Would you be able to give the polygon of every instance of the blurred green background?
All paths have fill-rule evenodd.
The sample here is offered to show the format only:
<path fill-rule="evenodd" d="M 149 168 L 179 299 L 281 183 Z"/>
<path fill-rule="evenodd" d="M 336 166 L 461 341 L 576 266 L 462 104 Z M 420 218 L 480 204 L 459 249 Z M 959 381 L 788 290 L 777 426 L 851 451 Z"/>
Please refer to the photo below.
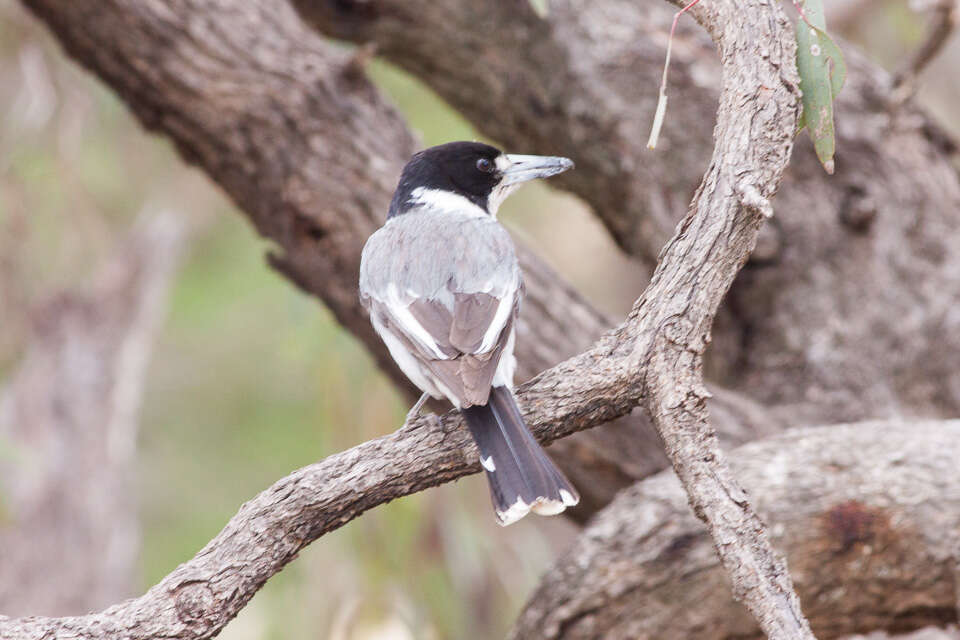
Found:
<path fill-rule="evenodd" d="M 244 501 L 294 469 L 399 427 L 408 407 L 364 351 L 315 300 L 306 297 L 264 264 L 265 244 L 203 174 L 185 167 L 165 141 L 145 134 L 111 93 L 65 58 L 45 31 L 12 0 L 0 0 L 0 381 L 16 365 L 28 334 L 29 310 L 59 290 L 77 286 L 142 212 L 170 208 L 190 224 L 190 245 L 170 294 L 168 315 L 151 363 L 142 413 L 139 490 L 142 519 L 142 588 L 152 585 L 214 536 Z M 541 573 L 572 538 L 576 530 L 561 519 L 529 518 L 505 530 L 494 524 L 484 479 L 476 476 L 380 507 L 319 541 L 263 589 L 220 638 L 436 638 L 501 637 Z M 620 315 L 644 283 L 576 199 L 533 184 L 505 204 L 501 218 L 604 309 Z M 472 127 L 410 77 L 377 62 L 372 75 L 405 114 L 425 144 L 478 137 Z M 874 51 L 880 63 L 894 66 L 923 37 L 922 20 L 901 2 L 876 2 L 865 17 L 857 13 L 843 33 Z M 955 83 L 926 83 L 923 98 L 957 133 L 957 116 L 939 107 L 959 103 Z M 960 56 L 955 42 L 927 74 L 946 73 Z M 575 253 L 589 260 L 560 259 Z"/>

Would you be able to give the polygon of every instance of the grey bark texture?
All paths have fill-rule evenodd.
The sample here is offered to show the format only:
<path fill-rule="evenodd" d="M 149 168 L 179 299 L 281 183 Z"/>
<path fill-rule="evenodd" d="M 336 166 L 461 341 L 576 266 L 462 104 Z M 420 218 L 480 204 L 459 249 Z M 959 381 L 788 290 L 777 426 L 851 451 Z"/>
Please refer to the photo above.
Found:
<path fill-rule="evenodd" d="M 837 108 L 837 172 L 827 177 L 803 135 L 775 203 L 777 216 L 761 235 L 757 250 L 733 287 L 715 326 L 707 370 L 710 380 L 748 395 L 787 424 L 800 425 L 896 415 L 956 415 L 960 410 L 960 315 L 950 311 L 960 290 L 960 244 L 952 241 L 960 230 L 960 182 L 951 160 L 956 148 L 912 103 L 897 105 L 892 100 L 893 79 L 850 47 L 844 47 L 849 71 Z M 711 144 L 720 74 L 709 38 L 686 17 L 681 19 L 671 61 L 668 110 L 658 152 L 644 148 L 655 107 L 673 9 L 663 3 L 626 0 L 550 0 L 547 16 L 539 17 L 527 2 L 472 2 L 468 0 L 293 0 L 303 15 L 326 34 L 375 46 L 385 57 L 422 79 L 493 139 L 530 152 L 569 155 L 579 168 L 555 180 L 587 201 L 621 247 L 651 268 L 699 181 Z"/>
<path fill-rule="evenodd" d="M 960 630 L 956 625 L 952 625 L 945 628 L 931 626 L 902 634 L 896 633 L 893 634 L 882 631 L 876 631 L 865 634 L 857 634 L 852 636 L 848 636 L 847 640 L 960 640 Z"/>
<path fill-rule="evenodd" d="M 23 361 L 0 394 L 0 440 L 3 450 L 0 467 L 0 611 L 9 615 L 43 614 L 58 615 L 78 614 L 106 606 L 132 594 L 136 586 L 140 536 L 135 493 L 135 446 L 138 429 L 139 405 L 153 340 L 165 310 L 164 299 L 182 242 L 181 223 L 170 213 L 142 221 L 114 256 L 103 265 L 86 291 L 59 294 L 32 315 L 32 337 Z"/>
<path fill-rule="evenodd" d="M 719 303 L 752 249 L 789 156 L 799 108 L 790 26 L 780 11 L 759 3 L 717 2 L 712 11 L 695 13 L 716 38 L 727 75 L 722 98 L 715 154 L 691 211 L 665 249 L 649 286 L 624 323 L 589 350 L 547 371 L 520 389 L 519 397 L 529 423 L 538 435 L 552 438 L 629 413 L 641 401 L 649 412 L 695 509 L 717 539 L 717 550 L 734 583 L 734 592 L 772 638 L 811 638 L 783 561 L 773 553 L 759 520 L 719 454 L 715 433 L 708 425 L 700 359 Z M 423 428 L 432 424 L 425 417 L 395 433 L 307 468 L 283 480 L 247 505 L 207 547 L 142 597 L 83 618 L 29 618 L 0 620 L 0 631 L 13 637 L 39 637 L 52 633 L 96 633 L 98 637 L 209 637 L 217 632 L 270 576 L 284 566 L 304 545 L 376 504 L 476 470 L 475 451 L 465 444 L 463 430 L 450 428 L 459 421 L 450 415 L 440 428 Z M 768 56 L 757 65 L 757 52 L 762 47 Z"/>
<path fill-rule="evenodd" d="M 957 622 L 960 593 L 960 492 L 956 469 L 960 453 L 960 422 L 895 422 L 797 429 L 780 436 L 743 446 L 730 454 L 731 466 L 770 528 L 772 543 L 787 554 L 794 582 L 814 631 L 821 640 L 880 629 L 896 631 Z M 512 635 L 523 639 L 594 638 L 618 639 L 695 638 L 706 640 L 763 638 L 756 625 L 729 595 L 727 578 L 715 555 L 708 532 L 688 510 L 685 494 L 673 474 L 662 473 L 627 489 L 586 528 L 574 547 L 557 563 L 520 617 Z"/>
<path fill-rule="evenodd" d="M 248 502 L 207 546 L 142 596 L 85 616 L 58 618 L 30 616 L 16 619 L 0 616 L 0 637 L 13 640 L 73 636 L 116 639 L 165 638 L 210 638 L 232 619 L 269 577 L 278 572 L 309 543 L 379 504 L 481 470 L 472 444 L 456 413 L 449 413 L 438 423 L 424 416 L 389 435 L 365 443 L 290 474 Z M 641 332 L 637 322 L 629 322 L 592 349 L 548 371 L 518 390 L 521 407 L 538 437 L 545 442 L 627 413 L 637 401 L 637 371 L 629 364 L 636 356 L 632 347 L 643 348 L 653 337 Z"/>
<path fill-rule="evenodd" d="M 948 162 L 949 145 L 912 106 L 886 112 L 887 77 L 852 56 L 851 81 L 840 109 L 854 113 L 840 121 L 840 173 L 828 183 L 806 152 L 786 181 L 773 222 L 760 227 L 789 155 L 797 105 L 790 30 L 779 10 L 760 0 L 740 3 L 712 0 L 695 12 L 719 43 L 726 90 L 721 100 L 717 149 L 690 213 L 666 248 L 650 286 L 625 322 L 582 354 L 551 368 L 520 389 L 521 406 L 538 436 L 548 440 L 625 415 L 641 403 L 649 412 L 698 516 L 705 519 L 735 591 L 770 637 L 810 637 L 783 563 L 771 550 L 760 520 L 724 462 L 707 419 L 701 367 L 717 306 L 759 238 L 760 244 L 713 331 L 716 342 L 710 372 L 772 407 L 770 412 L 744 393 L 718 392 L 712 420 L 745 439 L 782 424 L 896 411 L 942 413 L 960 404 L 952 361 L 959 335 L 943 291 L 957 291 L 957 249 L 947 241 L 957 227 L 958 178 Z M 299 285 L 321 298 L 396 376 L 357 302 L 355 290 L 359 248 L 382 217 L 399 168 L 416 145 L 403 123 L 363 76 L 362 60 L 317 38 L 294 18 L 285 2 L 24 0 L 72 54 L 117 91 L 147 127 L 171 137 L 184 157 L 207 171 L 279 248 L 272 263 Z M 527 3 L 298 3 L 315 24 L 331 29 L 313 10 L 350 10 L 336 25 L 384 30 L 375 38 L 356 32 L 436 87 L 487 132 L 528 152 L 569 153 L 581 169 L 566 185 L 592 203 L 620 244 L 650 267 L 686 205 L 707 155 L 719 76 L 701 33 L 685 28 L 675 51 L 667 134 L 675 141 L 669 153 L 640 156 L 656 85 L 636 78 L 662 69 L 662 15 L 650 4 L 604 1 L 592 3 L 551 2 L 546 21 L 529 14 Z M 0 619 L 0 636 L 22 638 L 74 633 L 94 637 L 211 637 L 239 611 L 257 589 L 309 542 L 377 504 L 480 469 L 457 420 L 446 415 L 438 428 L 426 419 L 294 473 L 248 503 L 207 547 L 142 597 L 85 617 Z M 581 349 L 610 324 L 540 263 L 525 256 L 529 296 L 518 341 L 522 368 L 528 375 Z M 607 431 L 607 440 L 582 440 L 566 450 L 562 463 L 602 485 L 591 502 L 599 507 L 619 488 L 657 468 L 657 462 L 640 465 L 635 433 Z M 420 37 L 391 45 L 388 36 L 407 20 L 431 26 Z"/>
<path fill-rule="evenodd" d="M 356 295 L 360 251 L 368 235 L 382 223 L 401 168 L 417 145 L 400 116 L 378 93 L 363 73 L 363 53 L 356 56 L 320 38 L 302 23 L 283 0 L 254 3 L 183 0 L 151 4 L 118 0 L 27 0 L 23 3 L 48 24 L 68 52 L 115 89 L 145 126 L 170 138 L 185 159 L 206 171 L 238 205 L 262 235 L 277 243 L 270 262 L 302 289 L 322 299 L 341 323 L 357 336 L 402 389 L 413 390 L 370 325 Z M 517 333 L 518 379 L 523 380 L 586 348 L 615 322 L 597 311 L 531 252 L 519 246 L 527 294 Z M 581 491 L 582 504 L 570 514 L 582 522 L 608 502 L 618 490 L 666 465 L 655 431 L 640 411 L 629 418 L 558 444 L 551 453 Z M 718 430 L 729 444 L 738 444 L 775 430 L 778 421 L 743 395 L 719 391 L 715 400 Z"/>

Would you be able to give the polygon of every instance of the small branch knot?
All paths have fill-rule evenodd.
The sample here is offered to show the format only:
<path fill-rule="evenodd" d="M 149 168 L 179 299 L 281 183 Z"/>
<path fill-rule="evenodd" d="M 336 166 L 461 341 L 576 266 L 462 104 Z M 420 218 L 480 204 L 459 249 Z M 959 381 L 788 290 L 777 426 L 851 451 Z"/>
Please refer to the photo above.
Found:
<path fill-rule="evenodd" d="M 862 186 L 852 186 L 847 189 L 847 193 L 841 206 L 839 216 L 841 223 L 857 233 L 866 233 L 871 228 L 878 214 L 878 207 L 876 202 Z"/>
<path fill-rule="evenodd" d="M 693 330 L 693 326 L 689 319 L 682 316 L 677 315 L 668 319 L 662 323 L 660 333 L 669 342 L 680 346 L 687 347 L 690 339 L 690 334 Z"/>
<path fill-rule="evenodd" d="M 759 214 L 766 219 L 772 218 L 774 213 L 772 206 L 768 198 L 764 197 L 753 183 L 744 181 L 737 185 L 736 190 L 741 205 Z"/>
<path fill-rule="evenodd" d="M 176 590 L 175 606 L 178 618 L 187 625 L 208 624 L 207 619 L 212 611 L 216 611 L 214 594 L 210 586 L 205 582 L 191 582 L 183 585 Z"/>

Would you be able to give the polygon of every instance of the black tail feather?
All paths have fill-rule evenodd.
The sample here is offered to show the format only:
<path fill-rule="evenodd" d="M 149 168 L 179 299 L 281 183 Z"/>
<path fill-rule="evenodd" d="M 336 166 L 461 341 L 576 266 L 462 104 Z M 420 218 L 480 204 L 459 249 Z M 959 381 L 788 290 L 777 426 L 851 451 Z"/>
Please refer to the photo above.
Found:
<path fill-rule="evenodd" d="M 492 499 L 499 523 L 506 526 L 532 511 L 545 515 L 560 513 L 568 506 L 576 505 L 580 498 L 573 486 L 549 458 L 527 428 L 510 390 L 505 387 L 493 387 L 488 404 L 461 409 L 480 452 L 481 462 L 486 471 Z"/>

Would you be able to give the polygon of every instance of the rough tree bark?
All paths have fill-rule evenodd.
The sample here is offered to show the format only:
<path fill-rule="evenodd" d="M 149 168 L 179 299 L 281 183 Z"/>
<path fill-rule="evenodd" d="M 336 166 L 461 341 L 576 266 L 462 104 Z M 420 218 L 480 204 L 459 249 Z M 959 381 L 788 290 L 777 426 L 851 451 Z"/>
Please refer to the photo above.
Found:
<path fill-rule="evenodd" d="M 282 0 L 255 3 L 187 0 L 150 4 L 120 0 L 25 0 L 25 4 L 47 23 L 70 54 L 114 88 L 146 127 L 170 137 L 186 160 L 203 168 L 245 212 L 259 232 L 279 246 L 271 263 L 304 290 L 318 296 L 363 343 L 403 389 L 412 389 L 371 327 L 356 293 L 360 251 L 368 235 L 381 224 L 400 170 L 415 148 L 415 141 L 396 111 L 380 96 L 363 73 L 362 62 L 308 30 Z M 614 323 L 589 305 L 538 258 L 520 248 L 527 292 L 517 343 L 521 381 L 586 348 Z M 552 453 L 581 490 L 583 502 L 572 514 L 583 521 L 610 500 L 619 489 L 662 468 L 667 462 L 647 417 L 641 414 L 559 444 Z M 718 429 L 728 443 L 738 444 L 775 430 L 778 422 L 744 396 L 719 390 L 714 401 Z"/>
<path fill-rule="evenodd" d="M 142 222 L 118 251 L 98 272 L 91 287 L 84 292 L 60 294 L 33 315 L 33 337 L 23 361 L 0 396 L 0 442 L 5 450 L 0 462 L 3 516 L 0 520 L 0 611 L 12 615 L 36 614 L 61 615 L 84 613 L 130 596 L 136 586 L 139 545 L 139 529 L 133 483 L 139 402 L 153 338 L 163 314 L 163 302 L 182 242 L 181 223 L 169 213 Z"/>
<path fill-rule="evenodd" d="M 813 629 L 821 640 L 875 629 L 902 630 L 957 622 L 957 603 L 960 599 L 960 486 L 956 481 L 956 465 L 960 455 L 960 421 L 908 423 L 899 421 L 800 429 L 737 449 L 729 458 L 736 474 L 750 490 L 751 498 L 770 526 L 774 543 L 788 555 L 792 576 Z M 523 639 L 628 638 L 694 638 L 712 640 L 759 638 L 763 635 L 727 591 L 727 579 L 715 556 L 709 535 L 687 508 L 685 494 L 674 476 L 663 472 L 626 490 L 586 528 L 573 549 L 557 563 L 521 615 L 512 635 Z"/>
<path fill-rule="evenodd" d="M 651 415 L 697 514 L 708 524 L 722 562 L 733 579 L 735 596 L 742 600 L 764 631 L 774 638 L 811 638 L 785 567 L 769 546 L 762 525 L 719 454 L 715 433 L 707 422 L 701 359 L 719 303 L 753 248 L 763 220 L 772 215 L 770 202 L 789 158 L 799 105 L 792 39 L 784 14 L 760 1 L 742 3 L 720 0 L 693 13 L 716 37 L 725 71 L 714 156 L 691 210 L 666 248 L 648 287 L 624 323 L 587 352 L 552 368 L 518 391 L 529 425 L 538 433 L 549 427 L 552 437 L 624 414 L 641 401 Z M 463 457 L 463 429 L 423 429 L 431 421 L 421 419 L 390 436 L 361 446 L 291 476 L 247 505 L 212 543 L 141 598 L 84 618 L 0 620 L 0 631 L 19 637 L 36 637 L 52 633 L 95 633 L 101 637 L 207 637 L 217 632 L 273 573 L 286 564 L 303 545 L 381 502 L 477 468 L 473 450 L 468 465 Z M 447 415 L 446 422 L 459 423 L 458 417 Z"/>
<path fill-rule="evenodd" d="M 204 167 L 248 212 L 261 232 L 277 241 L 284 253 L 276 263 L 304 287 L 320 293 L 342 321 L 352 329 L 370 334 L 366 321 L 358 311 L 352 289 L 355 279 L 351 279 L 347 290 L 343 273 L 354 274 L 357 248 L 384 208 L 375 193 L 389 193 L 396 170 L 413 144 L 396 117 L 375 95 L 361 73 L 360 64 L 315 40 L 289 17 L 281 4 L 258 3 L 255 7 L 193 1 L 170 2 L 167 6 L 124 2 L 57 2 L 53 0 L 30 0 L 26 3 L 45 19 L 73 54 L 117 89 L 147 126 L 170 134 L 186 157 Z M 166 633 L 175 628 L 181 637 L 204 637 L 220 628 L 267 577 L 292 558 L 293 554 L 325 525 L 309 518 L 318 512 L 310 511 L 304 520 L 275 522 L 258 519 L 237 524 L 252 525 L 253 543 L 268 543 L 264 556 L 253 555 L 248 567 L 217 565 L 218 554 L 226 552 L 213 543 L 192 562 L 142 598 L 114 608 L 97 617 L 67 620 L 8 620 L 0 622 L 0 629 L 30 629 L 38 634 L 53 629 L 89 629 L 83 625 L 98 625 L 104 635 L 125 633 L 130 630 L 121 623 L 137 620 L 143 623 L 139 630 L 150 628 Z M 736 340 L 725 338 L 722 363 L 734 362 L 752 376 L 758 360 L 771 371 L 771 376 L 762 376 L 757 387 L 763 394 L 773 394 L 772 402 L 795 410 L 786 420 L 803 419 L 803 411 L 820 411 L 809 398 L 798 398 L 796 389 L 811 388 L 814 401 L 829 399 L 830 410 L 844 406 L 854 413 L 865 405 L 850 389 L 885 389 L 884 382 L 878 387 L 868 380 L 852 381 L 847 367 L 839 367 L 835 382 L 840 395 L 816 397 L 827 388 L 816 378 L 826 370 L 824 352 L 834 347 L 844 350 L 855 341 L 845 340 L 847 328 L 830 326 L 811 354 L 801 340 L 785 341 L 783 336 L 795 336 L 798 325 L 778 305 L 790 290 L 781 274 L 778 288 L 763 289 L 755 302 L 766 312 L 758 315 L 781 317 L 787 329 L 772 328 L 754 316 L 754 307 L 746 310 L 755 326 L 739 319 L 739 308 L 734 330 L 718 332 L 718 337 L 733 336 Z M 523 398 L 535 412 L 528 415 L 539 430 L 545 423 L 536 414 L 546 407 L 558 407 L 562 413 L 546 418 L 548 424 L 564 424 L 558 434 L 609 418 L 628 410 L 632 401 L 644 395 L 631 381 L 623 386 L 598 388 L 604 375 L 626 375 L 615 371 L 597 372 L 604 362 L 615 365 L 615 347 L 624 336 L 622 331 L 605 339 L 596 349 L 568 363 L 572 368 L 559 367 L 525 390 Z M 879 153 L 873 161 L 881 176 L 899 179 L 899 187 L 923 205 L 923 214 L 914 218 L 910 249 L 929 245 L 936 256 L 929 291 L 925 287 L 914 311 L 921 331 L 929 326 L 928 310 L 922 306 L 935 289 L 953 284 L 936 270 L 953 262 L 949 247 L 944 248 L 942 238 L 953 223 L 938 205 L 922 202 L 921 186 L 936 194 L 946 194 L 939 202 L 956 202 L 956 174 L 944 170 L 944 153 L 917 131 L 926 131 L 928 123 L 921 117 L 915 124 L 917 130 L 894 130 L 894 134 L 903 138 L 911 168 L 921 156 L 933 179 L 896 176 L 891 172 L 902 166 Z M 870 270 L 894 250 L 888 243 L 899 228 L 891 223 L 889 236 L 872 232 L 882 218 L 870 209 L 870 195 L 878 192 L 859 187 L 848 195 L 854 206 L 843 209 L 857 214 L 844 223 L 864 233 L 858 253 Z M 790 246 L 784 220 L 776 219 L 781 231 L 772 233 L 773 251 L 765 249 L 765 260 L 755 263 L 754 270 L 771 269 L 780 275 L 782 263 L 805 266 L 816 265 L 815 253 Z M 428 482 L 437 482 L 479 467 L 464 462 L 462 432 L 457 430 L 436 441 L 413 447 L 412 452 L 431 450 L 435 455 L 455 457 L 450 470 L 443 461 Z M 837 252 L 840 240 L 834 243 L 829 232 L 835 232 L 833 209 L 823 211 L 826 221 L 807 227 L 797 212 L 786 217 L 801 230 L 800 239 L 830 244 L 825 253 Z M 633 50 L 616 48 L 625 43 L 627 28 L 620 27 L 616 38 L 608 39 L 608 52 L 615 56 L 595 75 L 599 83 L 606 73 L 626 79 L 625 71 L 616 65 L 632 59 Z M 297 508 L 317 507 L 317 502 L 298 502 L 302 492 L 317 491 L 317 486 L 301 486 L 302 476 L 278 483 L 275 498 L 289 498 L 285 505 Z M 352 480 L 363 468 L 357 466 L 359 453 L 378 453 L 377 442 L 362 446 L 327 464 L 323 469 L 347 473 Z M 374 492 L 374 499 L 398 495 L 429 485 L 422 475 L 413 479 L 380 476 L 386 484 L 385 493 Z M 661 210 L 675 216 L 687 198 L 683 193 L 657 186 L 651 189 L 648 203 L 662 198 Z M 894 269 L 896 277 L 889 281 L 898 292 L 905 279 L 928 275 L 926 262 L 911 272 L 911 255 L 901 257 Z M 628 25 L 636 11 L 626 4 L 596 3 L 597 11 L 611 15 L 626 11 L 607 26 Z M 578 87 L 572 83 L 578 73 L 592 64 L 590 55 L 559 57 L 554 63 L 569 66 L 568 87 Z M 702 418 L 703 408 L 699 387 L 693 385 L 685 398 L 678 394 L 671 399 L 688 400 L 690 404 L 668 407 L 672 411 L 691 409 L 694 418 Z M 628 193 L 615 200 L 629 215 L 628 225 L 647 226 L 651 223 L 635 215 L 634 194 Z M 876 151 L 877 119 L 864 117 L 857 125 L 869 128 L 860 146 L 870 152 Z M 360 494 L 350 494 L 337 517 L 347 517 L 371 505 Z M 595 153 L 613 149 L 609 159 L 615 163 L 635 152 L 600 138 Z M 666 347 L 685 341 L 683 322 L 656 326 L 667 333 Z M 929 397 L 949 403 L 953 398 L 942 389 L 951 383 L 946 375 L 935 381 L 936 391 L 917 396 L 918 403 Z M 684 364 L 694 371 L 705 344 L 697 340 L 692 349 L 678 349 Z M 662 241 L 672 223 L 637 235 L 650 247 L 657 247 L 656 232 Z M 678 117 L 693 140 L 705 140 L 697 118 Z M 228 528 L 225 539 L 235 552 L 252 540 Z M 829 294 L 822 297 L 825 308 L 844 300 L 848 291 L 828 287 Z M 569 116 L 551 102 L 546 110 L 532 102 L 530 110 L 544 110 L 543 119 L 549 119 L 552 112 L 561 112 L 553 117 L 557 123 Z M 597 96 L 584 92 L 580 111 L 588 113 L 604 103 L 594 100 Z M 742 187 L 741 198 L 762 206 L 747 182 L 723 185 Z M 909 388 L 914 376 L 908 367 L 915 359 L 907 358 L 900 369 Z M 782 371 L 766 356 L 777 348 L 783 349 Z M 558 330 L 557 335 L 581 334 L 585 341 L 592 336 L 569 325 Z M 869 99 L 880 93 L 869 93 L 884 84 L 868 77 L 865 90 Z M 586 389 L 600 390 L 589 398 L 575 397 L 567 407 L 563 401 Z M 406 444 L 411 434 L 406 429 L 387 443 Z M 750 245 L 754 228 L 733 228 Z M 777 381 L 793 375 L 790 390 L 774 389 Z M 757 361 L 742 346 L 757 338 Z M 562 376 L 576 374 L 578 387 L 564 386 Z M 603 324 L 579 318 L 575 321 L 596 331 Z M 642 181 L 646 168 L 634 165 L 635 174 L 628 179 Z M 766 332 L 785 343 L 768 348 Z M 254 502 L 243 513 L 269 517 L 268 512 L 257 512 Z M 853 314 L 861 305 L 843 303 L 843 313 Z M 831 273 L 813 275 L 825 280 L 819 284 L 835 284 Z M 474 7 L 474 16 L 480 24 L 486 5 Z M 602 176 L 605 168 L 600 158 L 591 170 Z M 879 367 L 889 362 L 891 349 L 885 348 Z M 663 387 L 646 394 L 650 399 L 663 396 Z M 605 121 L 620 125 L 621 110 Z M 953 343 L 942 341 L 940 353 L 949 352 Z M 361 336 L 368 345 L 378 349 L 380 342 Z M 525 343 L 544 344 L 539 336 L 531 336 Z M 624 366 L 636 367 L 641 358 L 624 361 Z M 509 122 L 513 117 L 506 108 L 498 112 Z M 522 86 L 511 88 L 510 97 L 521 95 Z M 693 56 L 702 50 L 691 44 L 687 54 Z M 672 100 L 671 119 L 679 113 L 673 106 L 682 100 Z M 800 176 L 814 185 L 820 178 L 812 176 Z M 608 179 L 597 182 L 613 188 L 617 183 Z M 575 154 L 581 165 L 594 160 Z M 640 136 L 627 143 L 639 145 L 646 136 Z M 278 518 L 303 512 L 280 511 Z M 532 298 L 547 306 L 548 296 Z M 525 3 L 518 3 L 517 16 L 525 11 Z M 624 176 L 626 172 L 615 166 L 613 174 Z M 686 415 L 688 426 L 701 426 Z M 695 63 L 685 75 L 696 76 Z M 877 110 L 862 109 L 861 114 L 876 114 Z M 205 572 L 211 565 L 224 571 Z M 722 375 L 730 372 L 722 366 L 716 369 Z M 740 396 L 732 407 L 744 406 Z M 838 318 L 830 308 L 829 322 Z M 331 118 L 339 119 L 335 128 L 329 124 Z M 687 35 L 689 42 L 696 43 L 696 35 Z M 695 98 L 696 112 L 704 108 Z M 410 428 L 426 432 L 419 423 Z M 852 345 L 847 355 L 858 355 Z M 521 77 L 518 85 L 526 85 L 528 80 Z M 807 273 L 804 288 L 813 278 Z M 735 271 L 736 263 L 723 265 Z M 641 60 L 632 71 L 642 70 Z M 606 135 L 600 126 L 594 133 Z M 524 140 L 522 132 L 512 140 Z M 881 335 L 891 328 L 883 324 Z M 160 86 L 169 96 L 155 91 Z M 306 473 L 311 482 L 319 478 Z M 735 357 L 726 358 L 731 348 Z M 515 61 L 525 57 L 508 56 Z M 949 317 L 942 324 L 951 326 Z M 536 123 L 526 122 L 520 129 Z M 344 138 L 350 143 L 340 147 Z M 660 415 L 661 426 L 667 421 Z M 581 309 L 574 299 L 574 309 Z M 857 270 L 843 262 L 852 272 Z M 775 298 L 771 303 L 764 296 Z M 686 382 L 696 381 L 696 375 Z"/>
<path fill-rule="evenodd" d="M 837 175 L 826 176 L 805 140 L 800 144 L 776 202 L 777 216 L 761 237 L 759 249 L 735 285 L 716 324 L 708 368 L 711 380 L 750 396 L 787 423 L 797 425 L 906 414 L 955 415 L 960 411 L 960 317 L 943 291 L 960 292 L 960 244 L 952 241 L 960 229 L 960 181 L 950 159 L 956 148 L 914 104 L 891 104 L 892 78 L 849 47 L 844 47 L 850 71 L 837 108 Z M 586 199 L 622 248 L 651 266 L 699 180 L 711 142 L 719 74 L 710 40 L 688 20 L 681 20 L 670 69 L 670 102 L 659 151 L 651 154 L 644 146 L 652 120 L 673 11 L 663 3 L 626 0 L 550 0 L 547 17 L 539 17 L 527 2 L 473 2 L 469 0 L 292 0 L 302 13 L 323 32 L 357 42 L 373 43 L 384 56 L 424 80 L 486 134 L 513 147 L 573 157 L 579 168 L 555 181 Z"/>
<path fill-rule="evenodd" d="M 956 237 L 960 218 L 960 186 L 950 161 L 956 147 L 916 108 L 892 103 L 893 79 L 847 48 L 850 73 L 838 107 L 839 172 L 827 179 L 806 144 L 798 151 L 777 202 L 777 218 L 755 258 L 739 278 L 714 329 L 715 343 L 710 369 L 715 379 L 747 392 L 788 424 L 906 413 L 955 415 L 960 399 L 956 368 L 960 316 L 951 311 L 952 292 L 960 290 Z M 653 110 L 671 12 L 655 3 L 553 1 L 544 20 L 519 3 L 473 3 L 449 0 L 441 5 L 391 1 L 370 3 L 294 0 L 302 13 L 324 32 L 359 42 L 372 42 L 387 57 L 423 79 L 492 137 L 544 152 L 572 154 L 591 173 L 563 177 L 567 186 L 590 202 L 622 248 L 649 263 L 691 183 L 709 136 L 715 77 L 703 36 L 689 29 L 677 41 L 681 64 L 672 68 L 666 153 L 646 157 L 641 147 Z"/>

